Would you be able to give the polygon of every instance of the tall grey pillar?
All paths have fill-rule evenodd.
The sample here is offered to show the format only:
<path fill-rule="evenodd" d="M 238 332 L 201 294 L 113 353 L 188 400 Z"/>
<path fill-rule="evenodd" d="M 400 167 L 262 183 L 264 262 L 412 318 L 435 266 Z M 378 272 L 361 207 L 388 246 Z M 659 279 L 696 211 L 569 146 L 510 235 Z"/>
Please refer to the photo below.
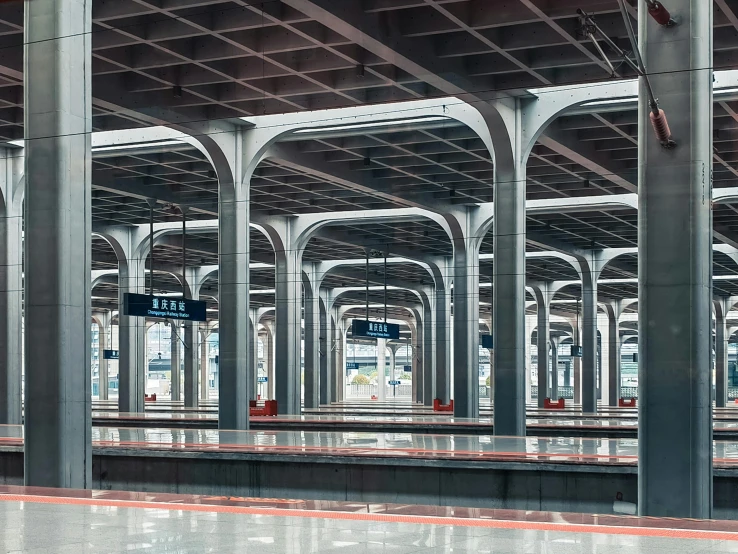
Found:
<path fill-rule="evenodd" d="M 329 368 L 330 346 L 330 342 L 329 338 L 330 332 L 330 316 L 327 312 L 326 299 L 321 296 L 319 304 L 318 348 L 319 350 L 319 401 L 321 405 L 330 405 L 331 399 L 331 392 L 332 382 Z"/>
<path fill-rule="evenodd" d="M 33 331 L 25 334 L 25 420 L 24 479 L 27 486 L 85 489 L 91 486 L 91 319 L 91 76 L 91 0 L 37 0 L 25 3 L 24 104 L 25 155 L 25 327 Z"/>
<path fill-rule="evenodd" d="M 559 396 L 558 379 L 558 349 L 560 338 L 556 336 L 551 336 L 551 390 L 550 394 L 552 399 L 558 400 Z"/>
<path fill-rule="evenodd" d="M 412 346 L 408 354 L 410 357 L 410 363 L 412 370 L 413 396 L 412 401 L 423 404 L 424 380 L 424 350 L 423 345 L 424 341 L 423 334 L 423 320 L 416 321 L 416 326 L 411 339 Z"/>
<path fill-rule="evenodd" d="M 454 346 L 453 350 L 454 400 L 454 416 L 464 418 L 478 418 L 479 412 L 479 242 L 478 236 L 454 240 L 454 259 L 453 320 Z M 447 398 L 441 398 L 441 402 L 447 402 Z"/>
<path fill-rule="evenodd" d="M 319 408 L 320 404 L 320 348 L 319 339 L 321 324 L 320 301 L 318 291 L 313 289 L 313 284 L 306 279 L 304 285 L 305 298 L 304 319 L 304 408 L 309 409 Z M 303 271 L 303 275 L 308 272 Z"/>
<path fill-rule="evenodd" d="M 242 160 L 232 160 L 233 166 L 237 168 L 233 183 L 219 182 L 219 278 L 219 346 L 218 383 L 219 399 L 218 404 L 220 429 L 248 430 L 249 426 L 249 398 L 248 363 L 250 352 L 248 337 L 249 290 L 250 284 L 249 262 L 250 256 L 250 181 L 242 182 L 240 171 Z M 240 131 L 235 131 L 233 139 L 234 152 L 241 152 L 243 136 Z"/>
<path fill-rule="evenodd" d="M 548 296 L 547 291 L 540 293 L 536 292 L 537 302 L 537 360 L 538 388 L 537 403 L 539 408 L 543 408 L 545 403 L 545 399 L 551 397 L 548 384 L 549 380 L 548 375 L 549 371 L 550 331 L 550 318 Z"/>
<path fill-rule="evenodd" d="M 184 327 L 183 349 L 184 367 L 184 404 L 185 408 L 197 408 L 199 405 L 199 385 L 198 381 L 199 375 L 199 359 L 198 322 L 186 321 Z"/>
<path fill-rule="evenodd" d="M 378 392 L 377 396 L 379 401 L 386 401 L 386 339 L 377 339 L 377 348 L 376 352 L 378 377 L 377 375 Z"/>
<path fill-rule="evenodd" d="M 716 407 L 725 407 L 727 402 L 728 382 L 728 337 L 726 321 L 728 311 L 730 307 L 726 299 L 720 298 L 715 301 L 716 324 L 715 341 L 715 401 Z"/>
<path fill-rule="evenodd" d="M 526 182 L 525 162 L 504 159 L 495 165 L 494 239 L 493 296 L 493 308 L 494 349 L 493 354 L 494 376 L 494 434 L 505 436 L 526 436 L 525 392 L 525 355 L 526 341 L 525 318 L 525 188 L 521 184 Z"/>
<path fill-rule="evenodd" d="M 396 380 L 396 353 L 398 348 L 398 344 L 389 344 L 388 347 L 390 354 L 389 376 L 389 380 Z"/>
<path fill-rule="evenodd" d="M 178 322 L 173 321 L 170 323 L 171 333 L 171 354 L 170 358 L 171 376 L 171 401 L 181 401 L 181 370 L 180 345 L 184 338 L 184 334 Z"/>
<path fill-rule="evenodd" d="M 207 401 L 209 398 L 209 378 L 208 363 L 207 340 L 207 325 L 200 326 L 198 335 L 199 339 L 200 357 L 200 401 Z"/>
<path fill-rule="evenodd" d="M 3 159 L 3 175 L 7 176 L 4 185 L 4 197 L 0 213 L 0 424 L 8 424 L 17 425 L 22 423 L 21 393 L 22 389 L 22 286 L 22 216 L 20 202 L 14 202 L 13 195 L 21 174 L 22 157 L 5 149 Z"/>
<path fill-rule="evenodd" d="M 621 395 L 621 363 L 619 321 L 619 309 L 614 311 L 608 310 L 608 335 L 609 397 L 608 402 L 609 406 L 618 406 L 618 402 Z"/>
<path fill-rule="evenodd" d="M 274 347 L 273 328 L 271 324 L 267 322 L 267 342 L 266 349 L 268 352 L 267 365 L 268 391 L 268 398 L 272 400 L 275 398 L 274 393 L 275 388 L 274 381 Z"/>
<path fill-rule="evenodd" d="M 250 348 L 248 368 L 249 376 L 249 396 L 250 400 L 257 400 L 258 392 L 258 345 L 259 341 L 258 334 L 258 311 L 255 309 L 251 309 L 249 319 L 249 338 Z"/>
<path fill-rule="evenodd" d="M 99 400 L 107 400 L 109 393 L 109 360 L 105 359 L 104 354 L 104 350 L 109 349 L 108 332 L 110 325 L 111 316 L 109 311 L 105 311 L 101 316 L 99 320 L 99 349 L 98 356 L 99 364 L 98 387 L 98 396 Z"/>
<path fill-rule="evenodd" d="M 328 378 L 327 382 L 328 402 L 329 405 L 336 401 L 337 395 L 338 378 L 336 370 L 337 354 L 336 343 L 338 335 L 338 331 L 335 319 L 332 315 L 328 315 L 328 334 L 326 344 L 326 362 L 327 366 L 326 371 Z"/>
<path fill-rule="evenodd" d="M 344 360 L 345 348 L 345 330 L 342 323 L 336 326 L 337 335 L 334 342 L 335 345 L 334 350 L 335 355 L 334 360 L 333 373 L 335 380 L 335 393 L 334 400 L 337 402 L 343 402 L 345 393 L 345 364 Z"/>
<path fill-rule="evenodd" d="M 652 86 L 668 119 L 677 147 L 669 151 L 661 147 L 650 128 L 644 82 L 639 103 L 639 191 L 638 198 L 639 260 L 639 421 L 638 508 L 641 516 L 708 518 L 712 515 L 712 445 L 711 366 L 712 236 L 711 199 L 713 76 L 712 63 L 713 3 L 702 0 L 670 0 L 667 7 L 680 23 L 668 29 L 661 27 L 639 8 L 639 37 Z"/>
<path fill-rule="evenodd" d="M 435 384 L 434 397 L 430 399 L 430 405 L 433 405 L 433 398 L 439 398 L 442 404 L 448 404 L 450 400 L 451 374 L 451 322 L 450 318 L 451 312 L 451 292 L 444 287 L 437 284 L 436 288 L 434 341 L 435 351 Z"/>
<path fill-rule="evenodd" d="M 209 400 L 209 354 L 207 344 L 207 338 L 209 334 L 205 328 L 202 328 L 200 332 L 201 341 L 200 342 L 200 360 L 201 384 L 203 391 L 201 398 L 205 400 Z M 203 388 L 202 386 L 203 381 L 205 383 Z"/>
<path fill-rule="evenodd" d="M 283 249 L 278 249 L 275 253 L 275 317 L 275 392 L 279 414 L 297 415 L 301 413 L 301 381 L 302 303 L 301 252 L 287 243 Z"/>
<path fill-rule="evenodd" d="M 126 292 L 142 294 L 146 293 L 144 285 L 145 275 L 144 268 L 145 260 L 135 258 L 135 243 L 138 236 L 129 231 L 126 238 L 128 242 L 127 247 L 128 259 L 120 259 L 118 266 L 119 296 L 118 301 L 119 317 L 119 374 L 118 405 L 120 413 L 143 413 L 145 408 L 144 403 L 146 376 L 146 359 L 147 355 L 146 342 L 146 332 L 147 328 L 145 318 L 124 315 L 124 296 Z"/>
<path fill-rule="evenodd" d="M 597 335 L 597 284 L 595 272 L 591 270 L 582 277 L 582 339 L 581 382 L 582 392 L 581 400 L 583 413 L 597 413 L 597 350 L 598 346 Z"/>
<path fill-rule="evenodd" d="M 434 328 L 435 314 L 430 302 L 424 302 L 423 309 L 424 316 L 422 321 L 423 331 L 423 382 L 422 401 L 424 406 L 432 406 L 433 402 L 435 389 L 435 370 L 436 354 L 435 343 L 437 336 Z"/>

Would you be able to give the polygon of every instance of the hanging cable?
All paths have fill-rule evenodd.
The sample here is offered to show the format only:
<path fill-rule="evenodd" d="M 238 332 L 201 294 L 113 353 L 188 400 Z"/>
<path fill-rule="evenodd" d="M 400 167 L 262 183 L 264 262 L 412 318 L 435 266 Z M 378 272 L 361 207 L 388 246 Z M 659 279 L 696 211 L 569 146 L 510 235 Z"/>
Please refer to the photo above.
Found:
<path fill-rule="evenodd" d="M 598 35 L 616 54 L 627 65 L 642 79 L 645 87 L 651 112 L 649 117 L 656 136 L 663 147 L 669 149 L 676 146 L 676 142 L 673 140 L 666 116 L 663 110 L 659 108 L 657 100 L 655 96 L 638 48 L 628 14 L 624 4 L 624 0 L 618 0 L 636 61 L 631 60 L 628 54 L 624 51 L 607 35 L 600 29 L 592 16 L 580 9 L 576 10 L 581 18 L 583 32 L 588 36 Z M 608 66 L 613 66 L 605 56 Z"/>

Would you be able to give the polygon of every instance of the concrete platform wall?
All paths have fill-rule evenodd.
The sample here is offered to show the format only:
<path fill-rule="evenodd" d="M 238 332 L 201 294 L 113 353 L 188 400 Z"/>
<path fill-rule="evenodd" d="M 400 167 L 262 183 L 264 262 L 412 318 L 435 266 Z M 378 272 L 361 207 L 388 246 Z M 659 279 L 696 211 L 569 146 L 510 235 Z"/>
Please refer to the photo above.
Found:
<path fill-rule="evenodd" d="M 95 453 L 93 460 L 93 488 L 104 490 L 126 490 L 228 496 L 414 504 L 610 514 L 618 492 L 627 502 L 637 502 L 637 476 L 633 468 L 584 468 L 577 466 L 552 468 L 546 464 L 458 464 L 434 464 L 398 465 L 395 460 L 368 460 L 362 464 L 337 458 L 328 463 L 321 461 L 297 461 L 291 456 L 272 457 L 228 454 L 201 455 L 190 453 L 151 453 L 124 455 L 108 451 Z M 738 476 L 724 473 L 715 477 L 715 518 L 738 519 Z M 0 456 L 0 484 L 23 484 L 23 452 L 1 451 Z"/>

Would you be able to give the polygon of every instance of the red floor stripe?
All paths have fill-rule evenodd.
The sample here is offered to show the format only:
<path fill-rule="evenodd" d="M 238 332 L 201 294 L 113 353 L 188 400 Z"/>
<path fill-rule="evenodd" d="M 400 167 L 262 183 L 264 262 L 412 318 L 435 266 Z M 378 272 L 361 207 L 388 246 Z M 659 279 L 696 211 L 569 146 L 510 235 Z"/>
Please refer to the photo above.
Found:
<path fill-rule="evenodd" d="M 671 538 L 679 539 L 718 540 L 738 542 L 738 533 L 718 531 L 585 525 L 482 519 L 469 519 L 453 517 L 402 515 L 371 513 L 341 512 L 250 507 L 191 504 L 163 503 L 140 501 L 130 501 L 9 494 L 0 494 L 0 501 L 11 502 L 24 502 L 59 505 L 73 505 L 166 510 L 214 513 L 227 513 L 281 517 L 295 517 L 319 519 L 365 521 L 429 525 L 470 527 L 551 532 L 574 533 Z"/>

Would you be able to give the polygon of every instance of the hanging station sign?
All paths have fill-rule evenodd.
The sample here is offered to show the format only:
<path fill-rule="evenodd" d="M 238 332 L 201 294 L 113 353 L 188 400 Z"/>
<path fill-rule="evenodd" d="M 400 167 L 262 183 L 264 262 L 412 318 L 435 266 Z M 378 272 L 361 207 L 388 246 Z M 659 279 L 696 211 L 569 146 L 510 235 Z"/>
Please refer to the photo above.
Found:
<path fill-rule="evenodd" d="M 400 335 L 400 325 L 381 322 L 375 322 L 364 320 L 354 319 L 352 322 L 352 335 L 355 337 L 364 337 L 390 339 L 399 339 Z"/>
<path fill-rule="evenodd" d="M 358 362 L 346 362 L 346 369 L 349 370 L 357 370 L 359 369 L 359 365 Z"/>
<path fill-rule="evenodd" d="M 493 349 L 493 335 L 484 334 L 480 336 L 481 347 L 488 349 Z"/>
<path fill-rule="evenodd" d="M 154 317 L 194 321 L 206 321 L 206 302 L 182 298 L 177 298 L 128 293 L 124 293 L 124 314 L 129 316 Z"/>
<path fill-rule="evenodd" d="M 579 357 L 579 358 L 583 357 L 582 346 L 576 345 L 572 345 L 571 348 L 570 353 L 571 357 Z"/>
<path fill-rule="evenodd" d="M 117 350 L 113 350 L 105 349 L 103 352 L 103 358 L 107 360 L 119 360 L 119 351 Z"/>
<path fill-rule="evenodd" d="M 412 365 L 404 365 L 403 368 L 404 372 L 411 372 L 412 370 Z"/>

